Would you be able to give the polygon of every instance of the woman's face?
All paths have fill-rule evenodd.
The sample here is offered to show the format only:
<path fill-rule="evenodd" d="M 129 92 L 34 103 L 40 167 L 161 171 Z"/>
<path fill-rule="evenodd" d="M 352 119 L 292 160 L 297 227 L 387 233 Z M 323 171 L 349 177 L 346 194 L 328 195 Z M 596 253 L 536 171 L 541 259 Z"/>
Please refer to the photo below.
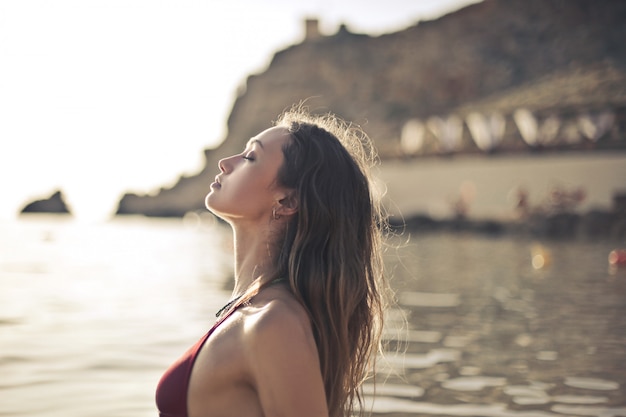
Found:
<path fill-rule="evenodd" d="M 226 220 L 243 220 L 252 221 L 267 220 L 272 214 L 272 209 L 277 206 L 277 202 L 286 196 L 286 189 L 276 183 L 277 174 L 284 161 L 282 147 L 290 140 L 290 135 L 285 127 L 273 127 L 262 132 L 250 140 L 243 152 L 223 159 L 219 161 L 220 173 L 211 185 L 211 190 L 205 200 L 206 207 L 218 216 Z"/>

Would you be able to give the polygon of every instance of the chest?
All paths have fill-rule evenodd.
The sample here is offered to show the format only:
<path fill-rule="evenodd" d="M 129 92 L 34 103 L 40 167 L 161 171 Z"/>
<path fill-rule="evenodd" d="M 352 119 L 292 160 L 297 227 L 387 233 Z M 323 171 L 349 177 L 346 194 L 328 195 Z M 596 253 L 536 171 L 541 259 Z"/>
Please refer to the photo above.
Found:
<path fill-rule="evenodd" d="M 197 383 L 205 387 L 210 386 L 211 381 L 219 380 L 221 384 L 244 372 L 244 355 L 242 335 L 242 324 L 236 321 L 222 323 L 218 328 L 213 331 L 199 351 L 192 369 L 190 381 L 190 390 Z"/>
<path fill-rule="evenodd" d="M 240 397 L 242 393 L 249 390 L 249 372 L 244 354 L 243 337 L 243 326 L 240 322 L 228 320 L 213 331 L 201 348 L 194 362 L 189 382 L 188 396 L 187 398 L 191 416 L 194 409 L 219 409 L 221 404 L 227 402 L 228 398 L 234 395 Z"/>

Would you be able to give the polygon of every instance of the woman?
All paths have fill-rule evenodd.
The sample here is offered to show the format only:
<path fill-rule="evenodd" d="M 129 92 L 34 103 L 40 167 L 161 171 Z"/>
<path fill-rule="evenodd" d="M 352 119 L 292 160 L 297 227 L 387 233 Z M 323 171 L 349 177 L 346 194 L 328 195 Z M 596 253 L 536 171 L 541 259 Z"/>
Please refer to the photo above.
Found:
<path fill-rule="evenodd" d="M 164 374 L 157 390 L 157 403 L 161 416 L 207 417 L 212 416 L 347 416 L 364 405 L 360 387 L 371 370 L 380 344 L 385 287 L 383 283 L 381 251 L 381 231 L 385 222 L 369 178 L 368 163 L 374 162 L 374 153 L 364 133 L 330 115 L 314 117 L 299 107 L 282 115 L 276 125 L 251 139 L 243 152 L 218 161 L 220 170 L 206 199 L 207 208 L 230 224 L 234 234 L 235 280 L 232 300 L 217 313 L 218 320 L 210 331 Z"/>

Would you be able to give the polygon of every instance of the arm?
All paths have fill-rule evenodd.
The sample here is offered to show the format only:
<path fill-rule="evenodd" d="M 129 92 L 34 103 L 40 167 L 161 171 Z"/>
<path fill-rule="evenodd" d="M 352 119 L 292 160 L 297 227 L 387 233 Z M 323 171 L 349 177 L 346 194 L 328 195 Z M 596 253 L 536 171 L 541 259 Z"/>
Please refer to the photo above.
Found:
<path fill-rule="evenodd" d="M 250 322 L 246 326 L 246 342 L 252 378 L 264 415 L 275 417 L 297 416 L 302 417 L 327 417 L 328 413 L 324 388 L 319 362 L 317 349 L 312 332 L 310 323 L 304 312 L 296 309 L 284 302 L 273 302 L 257 315 L 249 318 Z"/>

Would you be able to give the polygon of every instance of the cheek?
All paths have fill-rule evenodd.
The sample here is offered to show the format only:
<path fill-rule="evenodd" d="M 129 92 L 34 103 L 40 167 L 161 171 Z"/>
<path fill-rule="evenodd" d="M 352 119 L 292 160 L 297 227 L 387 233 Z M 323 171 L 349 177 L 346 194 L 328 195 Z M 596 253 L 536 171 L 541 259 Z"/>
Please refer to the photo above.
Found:
<path fill-rule="evenodd" d="M 241 179 L 237 179 L 238 181 L 229 182 L 226 187 L 222 189 L 228 197 L 237 200 L 254 200 L 265 193 L 267 193 L 265 184 L 257 177 L 248 177 Z"/>
<path fill-rule="evenodd" d="M 205 200 L 205 204 L 207 208 L 215 213 L 227 214 L 253 217 L 261 214 L 271 209 L 272 202 L 270 189 L 266 178 L 250 176 L 243 178 L 237 178 L 233 177 L 225 181 L 221 189 L 214 191 L 208 194 Z"/>

